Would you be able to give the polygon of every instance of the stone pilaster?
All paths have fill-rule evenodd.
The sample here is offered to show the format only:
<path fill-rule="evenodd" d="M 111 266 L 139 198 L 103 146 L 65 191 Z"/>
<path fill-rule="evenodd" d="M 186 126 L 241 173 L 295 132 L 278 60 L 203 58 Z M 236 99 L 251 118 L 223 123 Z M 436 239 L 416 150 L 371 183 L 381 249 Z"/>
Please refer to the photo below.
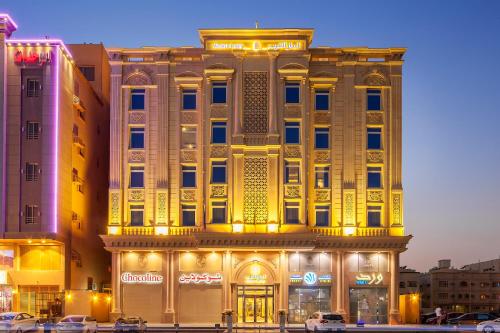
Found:
<path fill-rule="evenodd" d="M 122 198 L 123 194 L 121 188 L 122 150 L 122 125 L 124 117 L 122 109 L 122 95 L 121 90 L 122 80 L 121 63 L 112 66 L 110 89 L 110 156 L 109 193 L 109 215 L 108 224 L 119 225 L 123 222 L 122 207 Z"/>
<path fill-rule="evenodd" d="M 278 116 L 277 109 L 277 91 L 276 93 L 277 86 L 277 82 L 276 78 L 277 74 L 276 69 L 276 62 L 278 53 L 271 53 L 269 57 L 269 118 L 269 134 L 273 136 L 278 135 L 277 124 L 277 120 Z"/>
<path fill-rule="evenodd" d="M 399 310 L 399 252 L 395 251 L 390 251 L 390 289 L 389 296 L 390 294 L 389 311 L 389 324 L 401 324 L 401 316 Z"/>
<path fill-rule="evenodd" d="M 336 312 L 345 316 L 346 312 L 344 307 L 345 301 L 345 293 L 346 289 L 344 286 L 345 277 L 344 262 L 344 252 L 338 251 L 336 255 L 336 274 L 335 276 L 337 281 L 336 290 L 337 297 L 336 300 Z"/>
<path fill-rule="evenodd" d="M 164 301 L 163 303 L 164 307 L 163 318 L 163 322 L 168 323 L 174 323 L 174 313 L 173 290 L 173 265 L 172 261 L 173 255 L 171 251 L 166 251 L 162 253 L 162 272 L 164 279 L 162 289 Z"/>
<path fill-rule="evenodd" d="M 279 184 L 279 169 L 278 150 L 274 151 L 270 151 L 268 155 L 268 218 L 268 222 L 279 222 Z"/>
<path fill-rule="evenodd" d="M 114 319 L 122 315 L 121 301 L 121 252 L 118 250 L 112 252 L 112 300 L 111 315 Z"/>
<path fill-rule="evenodd" d="M 232 267 L 232 251 L 226 251 L 223 255 L 223 287 L 224 301 L 223 305 L 225 311 L 232 311 L 231 294 L 231 289 Z"/>
<path fill-rule="evenodd" d="M 241 119 L 243 110 L 242 109 L 242 89 L 243 83 L 242 85 L 243 75 L 243 57 L 236 57 L 236 61 L 235 78 L 233 86 L 233 110 L 234 114 L 233 129 L 233 137 L 242 136 L 242 123 Z M 238 139 L 234 141 L 239 142 Z"/>
<path fill-rule="evenodd" d="M 243 212 L 244 200 L 243 196 L 244 178 L 244 157 L 243 153 L 237 152 L 239 153 L 233 153 L 233 206 L 232 210 L 233 212 L 233 222 L 243 222 Z"/>

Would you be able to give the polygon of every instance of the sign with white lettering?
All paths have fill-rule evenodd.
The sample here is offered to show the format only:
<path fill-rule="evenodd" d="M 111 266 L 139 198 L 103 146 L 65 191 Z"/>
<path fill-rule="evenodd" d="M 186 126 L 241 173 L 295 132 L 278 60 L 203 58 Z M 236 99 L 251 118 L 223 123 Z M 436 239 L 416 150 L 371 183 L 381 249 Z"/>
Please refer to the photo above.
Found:
<path fill-rule="evenodd" d="M 378 285 L 382 283 L 383 281 L 383 275 L 380 273 L 376 274 L 378 273 L 365 274 L 359 273 L 361 274 L 356 275 L 355 280 L 356 278 L 356 284 L 359 285 Z"/>
<path fill-rule="evenodd" d="M 212 274 L 206 273 L 191 273 L 189 274 L 182 274 L 179 278 L 179 283 L 184 284 L 216 284 L 221 283 L 223 278 L 221 273 Z"/>
<path fill-rule="evenodd" d="M 206 47 L 208 50 L 217 51 L 240 50 L 267 51 L 292 51 L 305 50 L 306 44 L 304 40 L 210 40 L 206 42 Z"/>
<path fill-rule="evenodd" d="M 157 273 L 152 273 L 148 272 L 148 273 L 139 274 L 128 272 L 124 272 L 121 276 L 121 282 L 125 284 L 161 284 L 163 281 L 163 276 Z"/>
<path fill-rule="evenodd" d="M 294 274 L 290 275 L 289 280 L 291 284 L 301 284 L 303 283 L 309 285 L 314 285 L 321 284 L 325 285 L 327 284 L 331 284 L 332 280 L 332 275 L 330 274 L 318 274 L 314 272 L 307 272 L 302 275 L 303 274 Z"/>

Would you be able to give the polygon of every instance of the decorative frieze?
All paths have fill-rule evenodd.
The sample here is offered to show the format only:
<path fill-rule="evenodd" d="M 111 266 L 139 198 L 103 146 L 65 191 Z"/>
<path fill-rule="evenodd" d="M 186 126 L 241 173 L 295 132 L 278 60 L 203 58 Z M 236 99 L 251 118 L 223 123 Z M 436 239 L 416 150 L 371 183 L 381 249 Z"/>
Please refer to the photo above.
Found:
<path fill-rule="evenodd" d="M 197 116 L 196 112 L 188 111 L 182 111 L 181 114 L 181 124 L 186 125 L 193 125 L 197 124 Z"/>
<path fill-rule="evenodd" d="M 402 203 L 402 194 L 400 193 L 393 193 L 392 196 L 392 225 L 402 225 L 402 209 L 401 207 Z"/>
<path fill-rule="evenodd" d="M 211 187 L 210 196 L 213 198 L 222 198 L 227 197 L 227 185 L 211 185 Z"/>
<path fill-rule="evenodd" d="M 367 156 L 367 163 L 383 163 L 384 158 L 383 158 L 384 156 L 382 151 L 367 151 L 366 158 Z"/>
<path fill-rule="evenodd" d="M 315 192 L 315 200 L 318 202 L 326 202 L 330 201 L 330 190 L 328 189 L 316 189 Z"/>
<path fill-rule="evenodd" d="M 268 223 L 268 167 L 267 158 L 257 157 L 244 158 L 244 177 L 243 181 L 244 187 L 244 207 L 243 212 L 244 218 L 244 222 L 252 224 L 264 223 Z"/>
<path fill-rule="evenodd" d="M 196 151 L 194 150 L 182 150 L 181 153 L 181 162 L 184 163 L 192 163 L 196 162 Z"/>
<path fill-rule="evenodd" d="M 316 124 L 330 124 L 331 122 L 331 116 L 329 112 L 316 112 L 314 115 L 314 120 Z"/>
<path fill-rule="evenodd" d="M 142 189 L 129 189 L 128 192 L 128 200 L 131 201 L 144 201 L 145 195 L 144 190 Z"/>
<path fill-rule="evenodd" d="M 301 186 L 299 185 L 285 185 L 285 197 L 288 198 L 300 198 L 301 196 Z"/>
<path fill-rule="evenodd" d="M 184 201 L 195 201 L 196 199 L 196 190 L 194 189 L 182 189 L 181 192 L 181 200 Z"/>
<path fill-rule="evenodd" d="M 144 163 L 145 161 L 145 152 L 142 150 L 132 150 L 128 152 L 128 162 L 131 163 Z"/>
<path fill-rule="evenodd" d="M 167 221 L 167 193 L 161 192 L 157 194 L 157 218 L 159 222 L 163 222 Z"/>
<path fill-rule="evenodd" d="M 382 202 L 383 200 L 383 192 L 380 190 L 368 190 L 367 193 L 367 201 L 372 202 Z"/>
<path fill-rule="evenodd" d="M 286 105 L 285 108 L 284 113 L 284 117 L 287 118 L 300 118 L 302 117 L 302 113 L 301 106 L 297 105 Z"/>
<path fill-rule="evenodd" d="M 216 107 L 212 106 L 210 113 L 210 116 L 213 118 L 227 118 L 228 116 L 227 107 Z"/>
<path fill-rule="evenodd" d="M 110 224 L 120 224 L 120 193 L 118 192 L 111 192 L 110 195 Z"/>
<path fill-rule="evenodd" d="M 371 112 L 367 112 L 366 115 L 366 120 L 367 124 L 372 125 L 382 125 L 383 123 L 383 112 L 379 111 L 375 111 Z"/>
<path fill-rule="evenodd" d="M 145 112 L 141 111 L 131 111 L 133 112 L 129 112 L 129 123 L 132 124 L 145 124 L 146 120 L 145 119 L 146 117 Z"/>
<path fill-rule="evenodd" d="M 317 163 L 329 163 L 330 161 L 330 151 L 315 151 L 315 157 L 314 162 Z"/>
<path fill-rule="evenodd" d="M 344 215 L 344 226 L 355 226 L 356 219 L 355 218 L 355 195 L 354 191 L 350 190 L 351 191 L 345 191 L 344 194 L 344 207 L 343 211 Z"/>
<path fill-rule="evenodd" d="M 243 76 L 243 126 L 245 134 L 268 134 L 268 72 L 245 72 Z"/>
<path fill-rule="evenodd" d="M 212 145 L 210 148 L 210 157 L 212 158 L 216 158 L 227 157 L 228 150 L 226 145 Z"/>
<path fill-rule="evenodd" d="M 299 146 L 295 146 L 285 145 L 285 157 L 288 158 L 300 158 L 301 156 L 301 147 Z"/>

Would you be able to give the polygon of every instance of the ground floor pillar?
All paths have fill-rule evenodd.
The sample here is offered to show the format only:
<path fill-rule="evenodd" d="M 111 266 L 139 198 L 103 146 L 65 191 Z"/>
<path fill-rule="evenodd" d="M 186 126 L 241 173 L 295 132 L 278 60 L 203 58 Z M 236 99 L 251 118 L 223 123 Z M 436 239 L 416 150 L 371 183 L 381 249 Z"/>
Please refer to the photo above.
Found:
<path fill-rule="evenodd" d="M 121 251 L 113 251 L 112 254 L 112 309 L 110 315 L 112 321 L 122 315 L 121 302 Z"/>
<path fill-rule="evenodd" d="M 391 251 L 390 254 L 390 300 L 389 323 L 392 324 L 397 324 L 401 323 L 401 316 L 399 310 L 399 251 Z"/>

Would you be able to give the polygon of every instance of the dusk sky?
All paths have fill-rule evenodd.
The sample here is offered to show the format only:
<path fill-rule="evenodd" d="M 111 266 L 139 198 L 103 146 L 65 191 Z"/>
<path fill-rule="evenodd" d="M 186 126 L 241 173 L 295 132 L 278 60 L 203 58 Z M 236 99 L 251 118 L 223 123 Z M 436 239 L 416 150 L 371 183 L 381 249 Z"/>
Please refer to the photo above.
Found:
<path fill-rule="evenodd" d="M 500 1 L 318 1 L 256 1 L 127 1 L 63 1 L 1 0 L 0 10 L 9 13 L 20 26 L 14 37 L 59 37 L 67 43 L 102 42 L 107 46 L 137 47 L 150 45 L 161 46 L 200 46 L 197 28 L 253 28 L 255 20 L 264 28 L 315 28 L 313 46 L 331 46 L 408 47 L 405 59 L 403 82 L 405 223 L 407 232 L 414 236 L 400 263 L 425 272 L 441 258 L 449 258 L 456 267 L 468 263 L 500 257 Z"/>

